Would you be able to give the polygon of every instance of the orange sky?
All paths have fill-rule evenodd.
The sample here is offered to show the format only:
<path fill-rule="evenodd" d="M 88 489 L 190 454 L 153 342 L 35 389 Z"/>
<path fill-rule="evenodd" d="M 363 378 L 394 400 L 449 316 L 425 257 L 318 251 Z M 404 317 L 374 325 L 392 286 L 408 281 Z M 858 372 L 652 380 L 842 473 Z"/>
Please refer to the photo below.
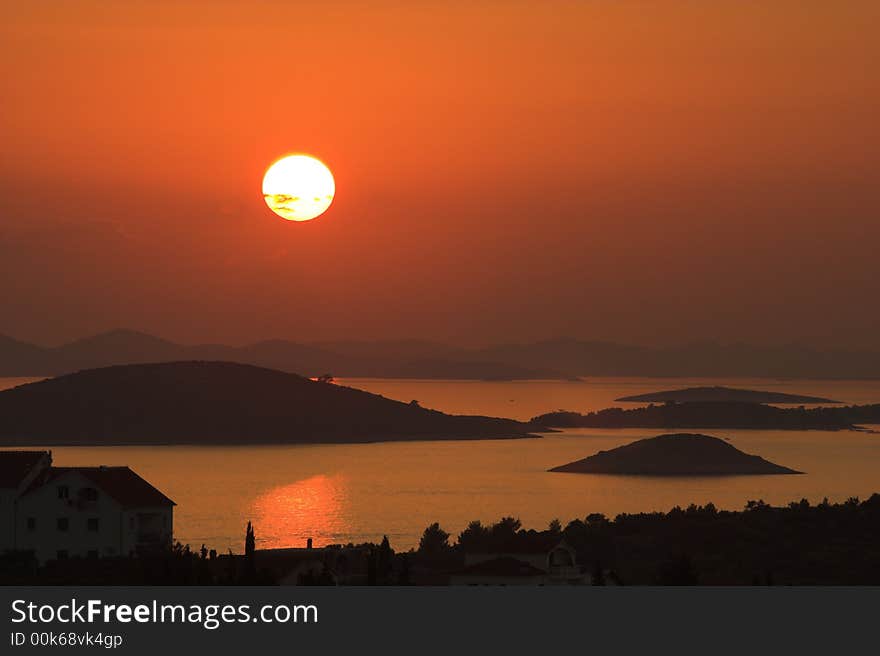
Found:
<path fill-rule="evenodd" d="M 116 327 L 134 328 L 185 341 L 413 337 L 470 342 L 505 341 L 563 335 L 652 343 L 703 339 L 877 345 L 880 317 L 877 246 L 880 241 L 880 73 L 880 4 L 873 0 L 726 1 L 437 2 L 123 2 L 30 0 L 5 9 L 0 32 L 0 333 L 47 344 Z M 259 184 L 267 164 L 289 151 L 313 152 L 332 168 L 338 193 L 329 213 L 308 224 L 285 223 L 264 207 Z"/>

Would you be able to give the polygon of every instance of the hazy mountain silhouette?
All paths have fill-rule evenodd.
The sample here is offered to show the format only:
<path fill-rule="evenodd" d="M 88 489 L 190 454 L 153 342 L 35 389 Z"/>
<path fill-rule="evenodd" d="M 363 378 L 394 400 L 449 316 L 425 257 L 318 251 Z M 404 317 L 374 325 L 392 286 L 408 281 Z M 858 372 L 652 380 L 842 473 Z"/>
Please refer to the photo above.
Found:
<path fill-rule="evenodd" d="M 555 339 L 531 343 L 500 345 L 474 351 L 474 357 L 526 367 L 542 366 L 557 371 L 567 377 L 577 376 L 716 377 L 845 378 L 880 379 L 880 352 L 833 349 L 822 350 L 794 345 L 765 347 L 740 344 L 693 343 L 680 346 L 661 348 L 630 346 L 598 341 L 584 341 L 572 339 Z"/>
<path fill-rule="evenodd" d="M 796 474 L 801 472 L 772 463 L 758 456 L 744 453 L 723 440 L 709 435 L 682 433 L 664 435 L 640 440 L 608 451 L 600 451 L 592 456 L 550 469 L 551 472 L 640 475 L 710 476 L 768 474 Z"/>
<path fill-rule="evenodd" d="M 825 398 L 776 392 L 750 390 L 716 386 L 711 387 L 695 387 L 649 393 L 618 398 L 614 401 L 644 403 L 718 402 L 780 404 L 839 404 L 840 402 Z"/>
<path fill-rule="evenodd" d="M 219 362 L 174 362 L 170 363 L 128 365 L 88 370 L 21 386 L 0 392 L 0 440 L 4 444 L 95 444 L 323 443 L 431 439 L 467 439 L 525 437 L 530 426 L 512 420 L 472 416 L 453 416 L 343 386 L 312 381 L 296 375 L 249 365 Z"/>
<path fill-rule="evenodd" d="M 308 345 L 282 340 L 266 340 L 239 347 L 217 344 L 183 345 L 132 330 L 115 330 L 56 347 L 44 348 L 0 336 L 0 376 L 52 376 L 84 369 L 126 364 L 193 360 L 214 360 L 250 364 L 308 375 L 332 374 L 336 376 L 361 377 L 438 378 L 483 379 L 495 380 L 541 378 L 560 378 L 561 374 L 543 367 L 531 368 L 471 357 L 465 352 L 425 342 L 338 342 L 325 345 Z"/>
<path fill-rule="evenodd" d="M 49 356 L 45 349 L 1 335 L 0 336 L 0 375 L 7 376 L 19 376 L 44 375 L 50 369 Z"/>
<path fill-rule="evenodd" d="M 450 378 L 499 380 L 553 378 L 575 378 L 584 376 L 849 378 L 880 379 L 880 352 L 812 349 L 798 346 L 761 347 L 704 343 L 665 348 L 620 345 L 606 342 L 559 339 L 519 344 L 505 344 L 473 349 L 458 348 L 421 340 L 363 341 L 340 341 L 305 344 L 282 340 L 267 340 L 243 346 L 215 344 L 183 345 L 135 331 L 116 330 L 55 347 L 45 348 L 0 336 L 0 376 L 31 376 L 56 375 L 83 369 L 121 364 L 186 360 L 219 360 L 259 365 L 307 375 L 328 373 L 343 377 Z"/>

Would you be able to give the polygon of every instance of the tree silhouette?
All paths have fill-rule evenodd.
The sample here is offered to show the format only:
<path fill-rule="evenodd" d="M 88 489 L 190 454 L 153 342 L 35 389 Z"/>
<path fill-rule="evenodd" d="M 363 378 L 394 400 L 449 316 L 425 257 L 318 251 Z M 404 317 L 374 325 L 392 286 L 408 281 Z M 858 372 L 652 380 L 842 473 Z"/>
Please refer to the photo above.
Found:
<path fill-rule="evenodd" d="M 489 528 L 490 538 L 490 548 L 494 551 L 506 551 L 514 548 L 514 544 L 518 532 L 521 528 L 521 523 L 519 519 L 508 516 L 503 518 Z"/>
<path fill-rule="evenodd" d="M 426 528 L 420 540 L 419 547 L 419 552 L 428 555 L 438 555 L 446 552 L 449 548 L 448 540 L 450 535 L 440 527 L 437 521 Z"/>
<path fill-rule="evenodd" d="M 253 584 L 256 578 L 255 547 L 255 534 L 251 523 L 249 520 L 246 528 L 245 549 L 245 583 L 249 584 Z"/>
<path fill-rule="evenodd" d="M 489 530 L 481 524 L 480 520 L 475 520 L 470 522 L 465 530 L 459 535 L 457 540 L 458 546 L 466 552 L 482 552 L 488 549 Z"/>
<path fill-rule="evenodd" d="M 385 534 L 377 552 L 377 574 L 380 583 L 384 584 L 388 583 L 391 575 L 394 553 L 390 546 L 389 538 Z"/>
<path fill-rule="evenodd" d="M 245 547 L 245 555 L 249 558 L 253 558 L 255 551 L 255 534 L 252 525 L 251 521 L 248 521 L 246 530 Z"/>

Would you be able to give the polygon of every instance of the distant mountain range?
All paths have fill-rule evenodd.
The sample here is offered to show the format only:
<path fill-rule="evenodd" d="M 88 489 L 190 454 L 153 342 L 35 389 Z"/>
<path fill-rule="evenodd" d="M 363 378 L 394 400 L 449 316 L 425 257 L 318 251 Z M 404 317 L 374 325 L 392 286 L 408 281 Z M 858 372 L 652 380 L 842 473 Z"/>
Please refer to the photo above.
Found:
<path fill-rule="evenodd" d="M 124 364 L 193 360 L 229 361 L 268 367 L 310 376 L 328 373 L 338 377 L 430 378 L 504 380 L 551 378 L 568 379 L 591 376 L 829 378 L 880 379 L 880 352 L 847 350 L 820 350 L 798 346 L 759 347 L 739 344 L 727 345 L 704 343 L 664 348 L 621 345 L 607 342 L 560 339 L 468 349 L 417 340 L 385 341 L 337 341 L 305 344 L 283 340 L 269 340 L 238 347 L 219 344 L 184 345 L 132 330 L 115 330 L 55 347 L 43 347 L 0 336 L 0 376 L 51 376 L 84 369 Z"/>
<path fill-rule="evenodd" d="M 42 445 L 352 443 L 382 441 L 458 439 L 491 439 L 529 437 L 534 426 L 508 419 L 451 415 L 344 386 L 311 380 L 297 375 L 244 364 L 220 362 L 174 362 L 117 366 L 83 371 L 0 391 L 0 445 Z"/>

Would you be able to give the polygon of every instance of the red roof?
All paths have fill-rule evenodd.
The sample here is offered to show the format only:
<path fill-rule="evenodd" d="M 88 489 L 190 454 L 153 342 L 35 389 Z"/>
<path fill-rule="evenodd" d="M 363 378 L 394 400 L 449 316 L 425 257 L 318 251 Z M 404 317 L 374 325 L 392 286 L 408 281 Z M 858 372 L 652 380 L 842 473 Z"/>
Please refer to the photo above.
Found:
<path fill-rule="evenodd" d="M 17 488 L 33 468 L 38 465 L 43 458 L 49 458 L 49 453 L 46 451 L 0 451 L 0 488 Z"/>
<path fill-rule="evenodd" d="M 543 570 L 535 567 L 528 563 L 510 556 L 504 556 L 484 561 L 467 567 L 456 573 L 457 575 L 472 576 L 497 576 L 510 577 L 515 576 L 530 577 L 541 576 L 547 573 Z"/>
<path fill-rule="evenodd" d="M 62 476 L 72 472 L 78 473 L 92 482 L 96 487 L 126 508 L 131 508 L 157 506 L 172 506 L 177 505 L 127 466 L 115 467 L 99 466 L 97 467 L 52 467 L 32 485 L 30 491 L 56 480 Z"/>

